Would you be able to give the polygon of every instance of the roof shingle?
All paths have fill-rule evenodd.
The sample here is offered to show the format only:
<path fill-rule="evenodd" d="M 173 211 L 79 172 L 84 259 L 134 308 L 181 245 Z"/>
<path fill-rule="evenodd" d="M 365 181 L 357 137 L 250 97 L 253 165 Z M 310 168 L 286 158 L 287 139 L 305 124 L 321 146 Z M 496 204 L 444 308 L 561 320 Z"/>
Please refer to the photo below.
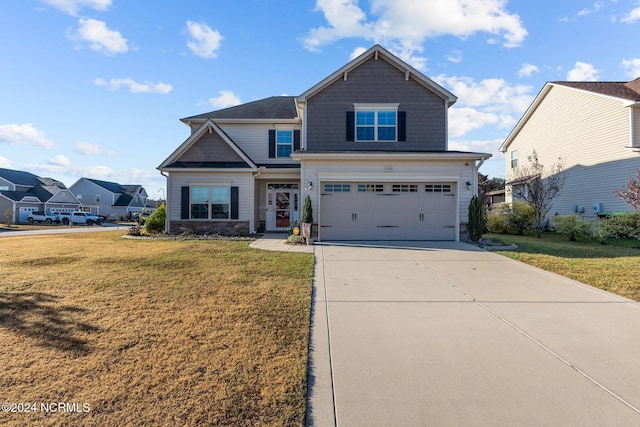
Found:
<path fill-rule="evenodd" d="M 628 100 L 633 101 L 640 101 L 640 78 L 639 78 L 629 82 L 580 82 L 558 81 L 552 83 L 565 86 L 588 91 L 600 94 Z"/>

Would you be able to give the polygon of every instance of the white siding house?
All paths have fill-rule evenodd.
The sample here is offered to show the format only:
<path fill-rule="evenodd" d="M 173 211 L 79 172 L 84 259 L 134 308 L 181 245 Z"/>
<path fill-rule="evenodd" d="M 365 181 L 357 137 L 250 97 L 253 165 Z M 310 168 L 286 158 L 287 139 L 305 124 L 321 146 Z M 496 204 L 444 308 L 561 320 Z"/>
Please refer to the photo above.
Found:
<path fill-rule="evenodd" d="M 513 176 L 514 169 L 528 164 L 527 158 L 535 150 L 541 164 L 548 168 L 562 160 L 566 171 L 566 180 L 563 189 L 555 199 L 549 215 L 578 213 L 590 216 L 610 212 L 622 212 L 632 210 L 612 192 L 625 185 L 629 176 L 637 174 L 640 165 L 640 78 L 630 82 L 548 82 L 499 149 L 504 153 L 507 184 Z M 511 192 L 507 190 L 507 202 L 511 202 Z"/>

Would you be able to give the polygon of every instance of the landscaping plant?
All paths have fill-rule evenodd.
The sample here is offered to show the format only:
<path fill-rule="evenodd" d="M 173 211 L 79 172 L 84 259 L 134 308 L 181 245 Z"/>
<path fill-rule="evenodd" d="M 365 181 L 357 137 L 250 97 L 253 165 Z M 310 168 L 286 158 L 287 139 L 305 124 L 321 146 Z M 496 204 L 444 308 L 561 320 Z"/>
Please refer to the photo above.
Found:
<path fill-rule="evenodd" d="M 553 224 L 557 231 L 564 236 L 568 237 L 569 241 L 586 240 L 592 236 L 592 224 L 580 217 L 574 214 L 570 215 L 558 215 L 553 218 Z"/>
<path fill-rule="evenodd" d="M 486 222 L 483 210 L 483 206 L 481 201 L 479 197 L 474 195 L 471 200 L 469 205 L 468 222 L 468 230 L 470 239 L 474 242 L 478 242 L 482 237 Z"/>

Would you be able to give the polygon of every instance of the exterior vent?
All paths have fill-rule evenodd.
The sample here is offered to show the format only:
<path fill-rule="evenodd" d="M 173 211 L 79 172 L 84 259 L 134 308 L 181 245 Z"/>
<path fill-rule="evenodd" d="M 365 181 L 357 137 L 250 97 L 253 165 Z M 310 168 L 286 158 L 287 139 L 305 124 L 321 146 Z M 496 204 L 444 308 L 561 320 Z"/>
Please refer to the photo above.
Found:
<path fill-rule="evenodd" d="M 593 206 L 593 212 L 596 213 L 601 213 L 602 211 L 602 203 L 594 203 Z"/>

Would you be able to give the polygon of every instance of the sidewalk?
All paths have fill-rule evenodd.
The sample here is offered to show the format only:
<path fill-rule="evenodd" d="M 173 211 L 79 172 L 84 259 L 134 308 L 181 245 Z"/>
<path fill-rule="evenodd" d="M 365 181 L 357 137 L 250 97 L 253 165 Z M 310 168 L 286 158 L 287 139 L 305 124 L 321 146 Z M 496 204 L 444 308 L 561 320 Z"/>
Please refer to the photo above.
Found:
<path fill-rule="evenodd" d="M 286 244 L 287 234 L 279 233 L 268 233 L 259 239 L 251 243 L 250 246 L 257 249 L 273 251 L 291 252 L 314 253 L 314 246 L 296 245 Z"/>

